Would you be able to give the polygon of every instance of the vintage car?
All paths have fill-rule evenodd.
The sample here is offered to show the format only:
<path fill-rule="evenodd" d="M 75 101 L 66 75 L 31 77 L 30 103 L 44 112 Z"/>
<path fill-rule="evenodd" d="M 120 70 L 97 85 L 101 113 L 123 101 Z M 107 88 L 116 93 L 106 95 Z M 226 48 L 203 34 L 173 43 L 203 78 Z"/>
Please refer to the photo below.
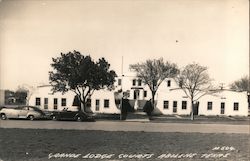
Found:
<path fill-rule="evenodd" d="M 27 119 L 31 120 L 44 118 L 45 116 L 44 112 L 38 108 L 33 106 L 18 106 L 16 107 L 3 107 L 0 111 L 0 115 L 2 120 L 10 119 L 13 118 L 17 119 L 18 118 L 23 119 Z"/>
<path fill-rule="evenodd" d="M 87 113 L 80 110 L 81 111 L 71 111 L 66 108 L 67 109 L 65 109 L 61 111 L 56 111 L 52 112 L 51 117 L 54 120 L 67 120 L 84 121 L 95 121 L 94 116 L 93 114 Z"/>

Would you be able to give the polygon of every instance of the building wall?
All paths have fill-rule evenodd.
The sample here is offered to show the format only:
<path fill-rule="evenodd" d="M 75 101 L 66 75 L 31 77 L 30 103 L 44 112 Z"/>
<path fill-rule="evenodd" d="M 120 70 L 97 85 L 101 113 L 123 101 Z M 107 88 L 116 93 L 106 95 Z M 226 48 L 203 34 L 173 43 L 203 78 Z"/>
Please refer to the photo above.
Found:
<path fill-rule="evenodd" d="M 70 91 L 64 94 L 57 92 L 53 94 L 51 90 L 51 86 L 41 86 L 37 88 L 37 89 L 31 96 L 29 100 L 29 105 L 38 107 L 42 110 L 49 111 L 59 111 L 65 109 L 63 108 L 68 108 L 72 110 L 77 110 L 77 106 L 73 106 L 74 96 L 75 96 L 73 92 Z M 66 100 L 66 104 L 62 104 L 62 99 Z M 37 102 L 36 99 L 40 99 L 40 106 Z M 57 105 L 55 104 L 54 99 L 57 99 Z M 46 103 L 45 99 L 49 100 L 48 101 L 48 103 Z M 57 108 L 54 107 L 58 106 L 57 107 Z"/>
<path fill-rule="evenodd" d="M 70 91 L 69 91 L 64 94 L 63 94 L 59 92 L 53 94 L 51 90 L 51 86 L 41 86 L 37 88 L 37 89 L 31 96 L 29 101 L 29 105 L 38 107 L 42 110 L 47 111 L 60 111 L 64 109 L 64 108 L 68 108 L 70 110 L 75 111 L 77 110 L 77 106 L 73 106 L 74 99 L 75 95 L 76 94 Z M 94 92 L 91 99 L 91 110 L 96 113 L 120 113 L 120 111 L 115 104 L 114 91 L 104 90 L 100 90 Z M 108 107 L 104 107 L 104 100 L 108 100 L 109 104 Z M 57 99 L 57 109 L 54 108 L 54 99 Z M 62 99 L 66 99 L 66 105 L 62 107 Z M 96 100 L 99 100 L 99 110 L 97 110 L 96 105 Z M 40 99 L 40 105 L 36 104 L 36 99 Z M 49 99 L 48 100 L 48 104 L 46 106 L 45 102 L 45 98 Z"/>
<path fill-rule="evenodd" d="M 134 95 L 134 91 L 138 91 L 139 94 L 136 99 L 139 101 L 145 101 L 150 100 L 152 96 L 150 91 L 147 85 L 138 83 L 138 79 L 134 77 L 122 77 L 123 83 L 119 84 L 118 78 L 115 84 L 115 89 L 111 91 L 107 90 L 99 90 L 94 92 L 91 98 L 91 110 L 95 113 L 102 113 L 119 114 L 120 112 L 119 106 L 115 102 L 115 93 L 121 90 L 124 91 L 128 91 L 129 95 L 125 97 L 135 103 Z M 202 97 L 198 100 L 199 104 L 199 115 L 214 115 L 237 116 L 248 116 L 248 111 L 247 92 L 238 92 L 227 90 L 222 90 L 212 95 L 206 95 Z M 189 115 L 191 111 L 191 102 L 182 89 L 181 90 L 173 79 L 166 79 L 160 86 L 157 92 L 155 97 L 156 107 L 153 112 L 156 114 L 160 114 L 171 115 L 175 114 L 180 115 Z M 58 106 L 57 110 L 61 110 L 66 107 L 70 108 L 72 110 L 77 110 L 77 107 L 73 106 L 73 102 L 75 94 L 70 91 L 64 94 L 58 93 L 52 94 L 50 86 L 46 86 L 42 87 L 39 87 L 37 91 L 31 96 L 29 103 L 31 105 L 37 106 L 36 103 L 36 98 L 40 98 L 40 103 L 39 107 L 44 110 L 54 111 L 54 98 L 58 98 Z M 48 109 L 44 108 L 44 100 L 46 97 L 48 100 Z M 221 114 L 221 103 L 224 102 L 225 109 L 223 114 Z M 62 100 L 63 98 L 67 100 L 66 106 L 62 106 Z M 208 102 L 212 102 L 212 109 L 208 109 Z M 238 108 L 236 111 L 234 108 L 234 103 L 238 104 Z M 145 97 L 144 92 L 146 91 L 147 95 Z M 133 84 L 133 80 L 135 80 L 136 84 Z M 121 99 L 122 93 L 121 91 L 120 97 Z M 175 103 L 176 107 L 173 107 Z M 106 108 L 105 105 L 105 100 L 106 102 Z"/>
<path fill-rule="evenodd" d="M 161 114 L 170 114 L 189 115 L 191 110 L 191 101 L 187 98 L 185 94 L 181 89 L 173 90 L 161 90 L 160 88 L 158 93 L 157 91 L 157 105 L 158 109 L 163 113 Z M 168 101 L 168 107 L 164 106 L 164 102 Z M 176 102 L 176 113 L 174 110 L 174 102 Z M 185 107 L 183 101 L 186 101 L 186 105 Z"/>
<path fill-rule="evenodd" d="M 199 104 L 198 114 L 201 115 L 212 116 L 216 115 L 235 116 L 246 116 L 248 115 L 248 111 L 247 92 L 239 92 L 227 90 L 222 90 L 218 92 L 213 94 L 203 96 L 198 100 Z M 157 106 L 158 110 L 162 112 L 162 114 L 172 114 L 185 115 L 189 115 L 191 111 L 191 102 L 182 89 L 174 89 L 170 88 L 169 90 L 165 88 L 160 88 L 158 92 L 157 93 Z M 177 112 L 173 112 L 173 106 L 175 100 L 177 103 Z M 221 112 L 221 103 L 224 103 L 224 114 L 222 113 Z M 212 109 L 208 109 L 208 102 L 212 102 Z M 183 101 L 186 101 L 186 108 L 183 109 L 182 104 Z M 164 107 L 164 101 L 168 101 L 168 108 Z M 235 103 L 238 104 L 238 110 L 233 108 Z"/>
<path fill-rule="evenodd" d="M 147 100 L 151 99 L 152 96 L 148 86 L 142 82 L 140 84 L 139 81 L 141 80 L 135 77 L 119 77 L 115 83 L 115 91 L 121 90 L 122 88 L 122 91 L 130 93 L 129 94 L 128 99 L 134 99 L 134 92 L 137 91 L 138 91 L 139 95 L 138 95 L 137 99 L 142 100 Z M 121 84 L 118 84 L 119 80 L 118 82 L 119 78 L 121 80 Z M 146 96 L 144 96 L 144 91 L 146 91 Z M 133 83 L 134 82 L 136 83 Z"/>
<path fill-rule="evenodd" d="M 248 111 L 247 106 L 248 108 L 247 96 L 247 92 L 238 92 L 226 90 L 223 90 L 219 92 L 212 95 L 207 95 L 201 98 L 199 102 L 200 102 L 200 106 L 199 113 L 201 115 L 216 115 L 235 116 L 246 116 L 248 115 Z M 213 102 L 212 105 L 212 109 L 210 110 L 208 110 L 208 102 Z M 224 114 L 221 113 L 221 103 L 224 103 Z M 237 103 L 238 103 L 238 110 L 234 109 L 234 104 Z"/>
<path fill-rule="evenodd" d="M 94 91 L 94 92 L 91 98 L 91 110 L 95 113 L 105 113 L 114 114 L 118 114 L 120 113 L 120 109 L 119 108 L 115 103 L 115 98 L 114 91 L 104 90 L 100 90 L 98 91 Z M 107 102 L 105 107 L 105 101 L 109 102 L 107 107 Z M 98 102 L 100 103 L 97 103 Z"/>

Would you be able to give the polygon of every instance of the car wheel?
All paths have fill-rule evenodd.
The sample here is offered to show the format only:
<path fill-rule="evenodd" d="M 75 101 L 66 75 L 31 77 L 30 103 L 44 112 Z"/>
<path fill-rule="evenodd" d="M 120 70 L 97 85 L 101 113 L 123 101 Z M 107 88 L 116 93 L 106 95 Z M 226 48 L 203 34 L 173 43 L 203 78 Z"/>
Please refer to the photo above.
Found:
<path fill-rule="evenodd" d="M 30 115 L 28 116 L 29 120 L 34 120 L 34 116 L 32 115 Z"/>
<path fill-rule="evenodd" d="M 7 118 L 5 114 L 1 114 L 1 118 L 2 120 L 6 120 Z"/>
<path fill-rule="evenodd" d="M 76 120 L 80 122 L 81 120 L 82 122 L 82 118 L 79 116 L 77 116 Z"/>
<path fill-rule="evenodd" d="M 57 118 L 54 114 L 52 117 L 52 120 L 56 121 L 57 119 Z"/>

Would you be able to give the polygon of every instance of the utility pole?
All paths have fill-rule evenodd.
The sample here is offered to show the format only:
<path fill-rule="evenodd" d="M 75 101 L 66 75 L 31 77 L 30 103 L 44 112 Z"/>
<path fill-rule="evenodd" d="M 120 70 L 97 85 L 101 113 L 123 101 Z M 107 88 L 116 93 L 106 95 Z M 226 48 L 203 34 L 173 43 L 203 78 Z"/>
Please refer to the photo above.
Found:
<path fill-rule="evenodd" d="M 250 47 L 248 53 L 249 51 L 249 60 L 248 64 L 249 62 L 248 66 L 249 64 L 249 68 L 248 71 L 249 69 L 248 82 L 247 97 L 248 101 L 248 116 L 250 113 Z M 249 30 L 249 36 L 248 34 L 249 38 L 249 47 L 250 45 L 250 27 Z M 250 6 L 250 0 L 249 2 L 249 8 Z M 250 11 L 249 9 L 249 13 L 250 15 Z M 249 24 L 250 26 L 250 22 L 249 20 Z"/>
<path fill-rule="evenodd" d="M 249 63 L 248 61 L 249 65 L 249 75 L 248 78 L 249 76 L 248 81 L 248 89 L 247 93 L 248 105 L 248 114 L 250 114 L 250 47 L 248 53 L 249 51 Z M 250 45 L 250 27 L 249 29 L 249 47 Z M 249 8 L 250 6 L 250 0 L 249 2 Z M 250 15 L 250 11 L 249 9 L 249 13 Z M 250 26 L 250 22 L 249 20 L 249 24 Z"/>
<path fill-rule="evenodd" d="M 123 120 L 122 112 L 123 106 L 123 75 L 124 77 L 123 70 L 123 57 L 122 55 L 122 60 L 121 73 L 122 77 L 121 78 L 121 89 L 122 95 L 120 105 L 120 120 Z"/>

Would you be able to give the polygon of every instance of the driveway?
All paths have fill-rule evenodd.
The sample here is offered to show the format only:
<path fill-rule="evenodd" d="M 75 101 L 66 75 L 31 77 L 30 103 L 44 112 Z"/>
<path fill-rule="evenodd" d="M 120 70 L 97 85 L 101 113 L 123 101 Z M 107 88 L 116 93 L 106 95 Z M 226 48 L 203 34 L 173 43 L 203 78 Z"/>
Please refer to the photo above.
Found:
<path fill-rule="evenodd" d="M 199 124 L 177 123 L 164 123 L 142 122 L 135 122 L 113 121 L 108 121 L 86 122 L 62 121 L 52 121 L 48 120 L 44 121 L 44 120 L 39 121 L 19 120 L 0 120 L 0 128 L 12 128 L 35 129 L 61 129 L 84 130 L 92 130 L 115 131 L 133 131 L 156 132 L 171 132 L 192 133 L 196 132 L 201 133 L 233 133 L 246 134 L 250 134 L 250 125 L 240 125 L 218 124 Z"/>

